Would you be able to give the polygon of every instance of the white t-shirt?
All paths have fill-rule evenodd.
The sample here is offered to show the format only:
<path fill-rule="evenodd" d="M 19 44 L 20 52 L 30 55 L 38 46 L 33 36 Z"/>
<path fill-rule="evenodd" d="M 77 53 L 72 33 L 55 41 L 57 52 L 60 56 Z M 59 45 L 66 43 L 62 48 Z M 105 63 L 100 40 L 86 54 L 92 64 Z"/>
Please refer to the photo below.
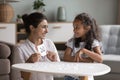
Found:
<path fill-rule="evenodd" d="M 79 44 L 80 46 L 76 48 L 74 44 L 74 38 L 71 38 L 71 40 L 70 38 L 66 44 L 66 46 L 71 48 L 73 50 L 71 56 L 74 56 L 76 52 L 77 52 L 81 49 L 85 47 L 85 42 L 80 42 Z M 91 48 L 92 46 L 92 50 L 94 47 L 101 46 L 101 43 L 97 40 L 95 39 L 93 42 Z"/>
<path fill-rule="evenodd" d="M 47 51 L 51 51 L 55 53 L 56 53 L 57 57 L 57 61 L 60 61 L 57 50 L 54 44 L 51 40 L 47 39 L 43 39 L 43 43 L 42 44 L 37 46 L 38 50 L 35 49 L 35 44 L 34 44 L 30 41 L 27 39 L 25 42 L 17 47 L 16 48 L 15 50 L 17 51 L 14 51 L 19 53 L 15 53 L 13 63 L 25 63 L 26 60 L 33 54 L 37 52 L 41 53 L 42 58 L 43 59 L 39 61 L 51 61 L 46 57 Z M 49 74 L 39 73 L 32 73 L 30 80 L 53 80 L 53 76 Z M 20 77 L 20 72 L 18 71 L 12 70 L 12 74 L 13 78 L 12 80 L 22 80 L 21 75 Z"/>

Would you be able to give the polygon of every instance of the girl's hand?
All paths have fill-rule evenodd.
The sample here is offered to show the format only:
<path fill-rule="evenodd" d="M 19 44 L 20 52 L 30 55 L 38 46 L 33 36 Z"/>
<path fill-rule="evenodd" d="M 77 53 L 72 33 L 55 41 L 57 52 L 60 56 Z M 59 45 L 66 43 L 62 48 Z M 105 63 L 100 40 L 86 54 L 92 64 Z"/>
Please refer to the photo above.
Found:
<path fill-rule="evenodd" d="M 31 63 L 37 62 L 40 61 L 41 56 L 40 53 L 36 53 L 32 54 L 26 62 Z"/>
<path fill-rule="evenodd" d="M 77 62 L 82 62 L 83 60 L 83 58 L 81 56 L 83 53 L 80 49 L 76 54 L 74 58 L 74 61 Z"/>
<path fill-rule="evenodd" d="M 85 48 L 80 49 L 76 54 L 75 57 L 76 57 L 75 61 L 78 62 L 93 62 L 93 59 L 92 59 L 85 54 L 84 52 Z"/>
<path fill-rule="evenodd" d="M 55 53 L 50 51 L 48 51 L 47 56 L 48 59 L 52 61 L 57 61 L 57 57 Z"/>

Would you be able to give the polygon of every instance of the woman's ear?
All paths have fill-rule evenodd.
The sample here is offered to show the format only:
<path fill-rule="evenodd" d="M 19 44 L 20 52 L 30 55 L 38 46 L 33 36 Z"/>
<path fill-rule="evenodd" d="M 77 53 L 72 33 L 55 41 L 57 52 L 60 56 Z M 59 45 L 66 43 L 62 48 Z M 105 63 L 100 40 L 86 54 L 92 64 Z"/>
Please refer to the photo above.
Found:
<path fill-rule="evenodd" d="M 30 31 L 32 31 L 34 29 L 33 25 L 30 25 L 29 29 L 30 27 Z"/>

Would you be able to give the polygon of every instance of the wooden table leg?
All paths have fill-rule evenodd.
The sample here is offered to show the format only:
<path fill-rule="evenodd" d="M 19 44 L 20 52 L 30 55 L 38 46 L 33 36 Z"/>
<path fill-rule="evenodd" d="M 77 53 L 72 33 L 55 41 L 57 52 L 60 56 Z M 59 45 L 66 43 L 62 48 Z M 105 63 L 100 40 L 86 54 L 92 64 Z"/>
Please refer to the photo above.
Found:
<path fill-rule="evenodd" d="M 80 80 L 88 80 L 88 76 L 80 76 Z"/>
<path fill-rule="evenodd" d="M 21 71 L 21 76 L 23 79 L 24 80 L 30 80 L 31 73 L 29 72 L 27 72 Z"/>

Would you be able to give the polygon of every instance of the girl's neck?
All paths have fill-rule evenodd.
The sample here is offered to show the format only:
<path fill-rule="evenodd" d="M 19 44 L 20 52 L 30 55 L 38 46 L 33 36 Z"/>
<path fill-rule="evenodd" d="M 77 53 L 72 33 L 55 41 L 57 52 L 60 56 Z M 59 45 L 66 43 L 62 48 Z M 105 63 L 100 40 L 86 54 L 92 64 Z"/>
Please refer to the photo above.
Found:
<path fill-rule="evenodd" d="M 82 36 L 81 41 L 85 41 L 85 39 L 87 38 L 83 37 Z"/>
<path fill-rule="evenodd" d="M 80 41 L 84 42 L 86 38 L 85 35 L 84 37 L 81 37 L 77 38 L 81 40 Z"/>

